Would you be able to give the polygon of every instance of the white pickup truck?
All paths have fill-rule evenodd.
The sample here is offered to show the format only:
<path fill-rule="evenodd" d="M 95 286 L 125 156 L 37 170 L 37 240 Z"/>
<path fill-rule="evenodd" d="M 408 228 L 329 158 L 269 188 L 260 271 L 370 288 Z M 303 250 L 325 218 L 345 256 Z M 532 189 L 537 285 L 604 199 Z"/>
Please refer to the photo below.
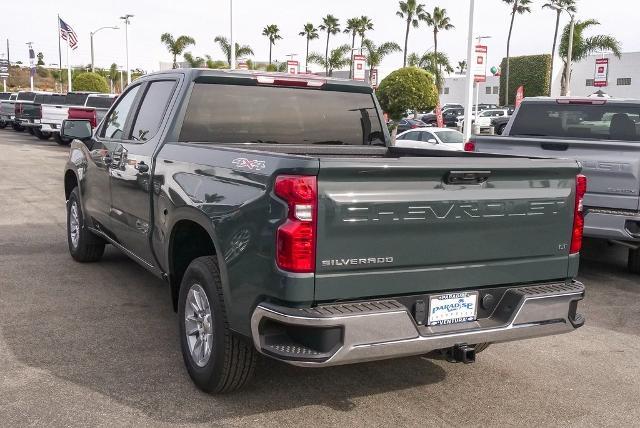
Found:
<path fill-rule="evenodd" d="M 113 101 L 116 95 L 106 94 L 102 94 L 86 92 L 71 92 L 66 95 L 64 102 L 59 104 L 46 104 L 42 105 L 42 117 L 40 120 L 40 131 L 44 133 L 52 133 L 55 140 L 58 144 L 65 145 L 69 144 L 70 140 L 60 137 L 60 130 L 62 121 L 68 119 L 68 112 L 70 107 L 92 107 L 96 106 L 103 107 L 105 100 L 110 100 L 109 106 Z"/>

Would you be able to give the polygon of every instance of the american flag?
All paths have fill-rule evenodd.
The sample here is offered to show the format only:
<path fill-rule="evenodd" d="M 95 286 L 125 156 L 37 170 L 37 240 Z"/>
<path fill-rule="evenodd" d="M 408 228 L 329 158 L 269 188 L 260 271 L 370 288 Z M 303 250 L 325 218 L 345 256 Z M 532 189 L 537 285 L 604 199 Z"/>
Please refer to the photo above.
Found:
<path fill-rule="evenodd" d="M 60 18 L 59 19 L 60 36 L 64 40 L 68 42 L 70 48 L 74 50 L 77 48 L 78 40 L 77 35 L 71 27 Z"/>

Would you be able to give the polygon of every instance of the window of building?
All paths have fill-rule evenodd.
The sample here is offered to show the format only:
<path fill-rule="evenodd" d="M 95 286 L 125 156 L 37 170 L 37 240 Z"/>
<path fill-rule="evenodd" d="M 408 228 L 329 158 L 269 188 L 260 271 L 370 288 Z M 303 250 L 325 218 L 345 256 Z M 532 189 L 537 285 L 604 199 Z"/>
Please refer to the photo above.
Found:
<path fill-rule="evenodd" d="M 586 79 L 586 83 L 585 83 L 587 87 L 594 86 L 594 79 Z"/>
<path fill-rule="evenodd" d="M 493 94 L 499 94 L 499 86 L 493 86 Z"/>
<path fill-rule="evenodd" d="M 449 94 L 449 89 L 450 88 L 446 87 L 444 89 L 444 94 L 447 95 Z"/>
<path fill-rule="evenodd" d="M 620 86 L 627 86 L 631 85 L 631 78 L 617 78 L 617 85 Z"/>
<path fill-rule="evenodd" d="M 492 87 L 488 86 L 487 85 L 485 93 L 487 94 L 491 94 L 492 92 Z"/>

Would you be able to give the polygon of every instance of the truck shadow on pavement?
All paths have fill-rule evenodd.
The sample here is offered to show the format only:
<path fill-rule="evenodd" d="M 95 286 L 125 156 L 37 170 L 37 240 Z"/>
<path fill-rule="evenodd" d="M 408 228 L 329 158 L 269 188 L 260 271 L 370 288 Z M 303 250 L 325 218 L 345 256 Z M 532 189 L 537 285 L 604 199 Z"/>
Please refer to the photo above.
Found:
<path fill-rule="evenodd" d="M 10 261 L 0 265 L 6 281 L 2 286 L 3 294 L 0 304 L 2 338 L 19 363 L 41 370 L 57 378 L 60 391 L 80 393 L 87 388 L 163 422 L 209 422 L 307 406 L 323 406 L 336 411 L 347 412 L 357 408 L 357 398 L 425 386 L 445 380 L 446 372 L 434 362 L 418 357 L 320 369 L 302 369 L 267 359 L 260 360 L 254 380 L 245 390 L 225 396 L 213 396 L 201 392 L 193 386 L 183 365 L 177 333 L 177 317 L 171 308 L 168 286 L 112 248 L 108 248 L 102 261 L 94 264 L 77 264 L 68 256 L 63 231 L 42 229 L 35 242 L 23 242 L 23 246 L 0 247 L 0 260 Z M 20 231 L 13 229 L 11 235 L 20 236 Z"/>

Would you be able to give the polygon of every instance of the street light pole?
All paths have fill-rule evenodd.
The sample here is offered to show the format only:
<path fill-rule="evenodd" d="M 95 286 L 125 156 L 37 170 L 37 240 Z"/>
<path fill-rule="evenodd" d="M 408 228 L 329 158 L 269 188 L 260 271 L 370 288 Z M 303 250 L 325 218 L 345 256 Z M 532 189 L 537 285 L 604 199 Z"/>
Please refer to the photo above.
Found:
<path fill-rule="evenodd" d="M 119 27 L 117 26 L 103 26 L 105 27 L 101 27 L 96 30 L 92 32 L 90 32 L 90 39 L 91 59 L 91 72 L 94 72 L 94 47 L 93 38 L 96 33 L 104 29 L 119 29 Z"/>
<path fill-rule="evenodd" d="M 233 34 L 233 0 L 229 0 L 230 8 L 230 63 L 231 61 L 230 67 L 231 71 L 236 69 L 236 55 L 234 39 Z"/>
<path fill-rule="evenodd" d="M 570 13 L 567 11 L 571 16 L 569 38 L 568 45 L 567 60 L 567 64 L 565 72 L 565 80 L 566 84 L 565 91 L 565 95 L 569 96 L 571 92 L 570 89 L 571 67 L 572 61 L 573 39 L 574 35 L 575 19 L 575 15 Z"/>
<path fill-rule="evenodd" d="M 129 67 L 129 63 L 128 40 L 128 27 L 130 23 L 130 18 L 135 16 L 131 14 L 126 14 L 123 16 L 119 18 L 124 21 L 125 29 L 125 44 L 126 58 L 127 80 L 127 84 L 128 86 L 131 82 L 131 75 Z"/>
<path fill-rule="evenodd" d="M 474 18 L 475 0 L 470 0 L 469 13 L 469 23 L 467 41 L 467 76 L 465 96 L 464 125 L 464 141 L 468 142 L 471 136 L 471 126 L 468 125 L 471 123 L 471 113 L 473 102 L 473 89 L 474 81 L 473 72 L 471 68 L 474 62 L 473 53 L 473 44 L 474 40 L 473 36 L 474 24 Z"/>

